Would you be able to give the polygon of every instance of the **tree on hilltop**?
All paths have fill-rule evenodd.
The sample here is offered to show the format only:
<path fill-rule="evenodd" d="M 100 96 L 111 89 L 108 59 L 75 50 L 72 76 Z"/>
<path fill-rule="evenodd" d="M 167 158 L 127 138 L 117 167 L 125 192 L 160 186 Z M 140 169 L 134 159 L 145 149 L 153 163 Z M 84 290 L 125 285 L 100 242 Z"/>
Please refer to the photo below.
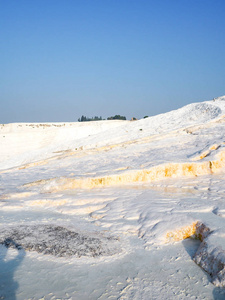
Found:
<path fill-rule="evenodd" d="M 124 116 L 117 115 L 109 117 L 108 116 L 107 120 L 126 120 L 126 117 Z"/>
<path fill-rule="evenodd" d="M 87 117 L 82 115 L 81 118 L 78 119 L 78 122 L 82 122 L 93 121 L 103 120 L 102 119 L 101 115 L 100 117 L 97 116 L 90 118 Z"/>

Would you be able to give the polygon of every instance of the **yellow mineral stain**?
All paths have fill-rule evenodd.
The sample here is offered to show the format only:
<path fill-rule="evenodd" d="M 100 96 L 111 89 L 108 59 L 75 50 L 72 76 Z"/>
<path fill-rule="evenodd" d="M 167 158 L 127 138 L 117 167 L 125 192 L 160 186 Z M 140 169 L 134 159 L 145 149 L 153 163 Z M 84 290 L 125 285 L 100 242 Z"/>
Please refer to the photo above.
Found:
<path fill-rule="evenodd" d="M 209 150 L 207 150 L 201 153 L 201 154 L 197 156 L 192 159 L 194 161 L 200 160 L 210 155 L 211 151 Z"/>
<path fill-rule="evenodd" d="M 98 177 L 74 178 L 56 178 L 45 180 L 41 180 L 27 184 L 24 186 L 29 187 L 37 185 L 44 185 L 44 192 L 57 192 L 70 189 L 86 189 L 99 188 L 107 186 L 123 185 L 124 184 L 140 182 L 150 182 L 160 180 L 167 178 L 192 177 L 203 175 L 212 174 L 220 171 L 224 168 L 225 164 L 225 151 L 219 153 L 216 160 L 212 161 L 195 162 L 181 163 L 172 163 L 164 164 L 153 167 L 149 169 L 135 170 L 126 171 L 120 174 L 114 174 L 106 176 Z"/>
<path fill-rule="evenodd" d="M 211 161 L 211 169 L 213 173 L 217 173 L 221 171 L 223 168 L 224 170 L 225 164 L 225 151 L 221 151 L 218 155 L 218 159 L 214 161 Z"/>
<path fill-rule="evenodd" d="M 208 149 L 211 150 L 216 150 L 221 146 L 219 144 L 215 144 L 213 145 Z"/>
<path fill-rule="evenodd" d="M 173 231 L 167 233 L 166 236 L 166 243 L 170 242 L 174 242 L 183 240 L 187 238 L 192 237 L 195 235 L 196 231 L 196 226 L 198 222 L 193 222 L 192 224 Z"/>
<path fill-rule="evenodd" d="M 119 171 L 128 169 L 130 167 L 123 167 L 115 169 L 115 171 Z"/>
<path fill-rule="evenodd" d="M 175 168 L 173 168 L 165 167 L 165 177 L 172 177 L 172 176 L 175 172 Z"/>
<path fill-rule="evenodd" d="M 19 170 L 26 169 L 32 167 L 46 165 L 48 162 L 45 160 L 37 162 L 36 162 L 23 165 L 20 167 L 19 166 Z"/>
<path fill-rule="evenodd" d="M 208 156 L 211 152 L 212 151 L 209 150 L 205 151 L 201 154 L 199 158 L 202 159 Z"/>
<path fill-rule="evenodd" d="M 167 232 L 165 239 L 166 239 L 166 243 L 180 241 L 191 237 L 192 238 L 200 239 L 201 241 L 205 240 L 203 239 L 208 236 L 210 232 L 210 229 L 204 224 L 198 221 L 196 221 L 191 224 L 187 226 L 180 228 L 170 232 Z"/>
<path fill-rule="evenodd" d="M 147 170 L 135 170 L 127 172 L 117 175 L 117 174 L 101 177 L 76 179 L 70 178 L 62 178 L 55 181 L 54 184 L 50 184 L 46 191 L 51 192 L 57 192 L 69 189 L 74 189 L 78 188 L 85 189 L 89 189 L 99 187 L 120 185 L 123 184 L 141 182 L 149 182 L 163 179 L 167 177 L 174 177 L 174 178 L 182 176 L 196 176 L 204 174 L 211 174 L 211 171 L 209 162 L 205 162 L 203 163 L 187 163 L 179 164 L 173 163 L 164 165 L 160 165 Z"/>
<path fill-rule="evenodd" d="M 200 160 L 210 155 L 212 151 L 214 151 L 218 149 L 219 147 L 220 149 L 220 145 L 218 144 L 213 144 L 213 145 L 209 147 L 209 149 L 203 152 L 199 155 L 193 158 L 192 157 L 192 161 L 195 161 Z"/>

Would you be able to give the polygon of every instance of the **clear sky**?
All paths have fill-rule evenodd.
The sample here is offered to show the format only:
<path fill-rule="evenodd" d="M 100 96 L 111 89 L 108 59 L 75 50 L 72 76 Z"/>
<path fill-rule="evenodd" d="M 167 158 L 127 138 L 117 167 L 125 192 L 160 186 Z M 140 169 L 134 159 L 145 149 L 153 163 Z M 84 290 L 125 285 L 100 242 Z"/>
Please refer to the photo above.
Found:
<path fill-rule="evenodd" d="M 80 0 L 0 0 L 0 123 L 19 122 L 76 121 L 82 114 L 88 117 L 97 116 L 108 117 L 116 114 L 125 115 L 128 119 L 132 117 L 141 118 L 179 108 L 186 104 L 194 102 L 208 100 L 225 94 L 225 0 Z"/>

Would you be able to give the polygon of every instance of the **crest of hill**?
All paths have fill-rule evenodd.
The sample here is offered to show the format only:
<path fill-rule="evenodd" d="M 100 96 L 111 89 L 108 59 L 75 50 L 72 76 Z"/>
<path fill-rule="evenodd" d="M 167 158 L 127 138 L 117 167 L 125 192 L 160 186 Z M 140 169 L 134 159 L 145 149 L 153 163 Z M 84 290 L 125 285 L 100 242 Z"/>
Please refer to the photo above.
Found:
<path fill-rule="evenodd" d="M 88 148 L 98 147 L 137 140 L 137 139 L 152 136 L 150 135 L 166 134 L 172 131 L 177 130 L 195 125 L 199 125 L 215 120 L 225 114 L 225 101 L 217 101 L 219 100 L 225 99 L 225 97 L 221 97 L 216 100 L 189 104 L 179 109 L 147 118 L 141 119 L 135 122 L 126 122 L 124 121 L 116 128 L 109 127 L 101 132 L 91 135 L 86 139 L 71 141 L 71 148 L 74 144 Z M 86 126 L 96 126 L 90 123 Z"/>
<path fill-rule="evenodd" d="M 18 123 L 3 125 L 0 126 L 1 139 L 0 164 L 0 169 L 3 169 L 47 158 L 55 155 L 56 151 L 62 151 L 81 148 L 84 149 L 102 147 L 126 142 L 130 142 L 153 135 L 166 134 L 172 131 L 199 124 L 203 124 L 219 118 L 225 114 L 225 96 L 223 96 L 212 100 L 204 102 L 193 103 L 176 110 L 139 120 L 135 122 L 125 121 L 107 121 L 63 123 L 48 123 L 44 124 L 38 123 L 32 124 Z"/>
<path fill-rule="evenodd" d="M 225 96 L 209 101 L 189 104 L 179 109 L 175 110 L 169 112 L 144 119 L 140 120 L 138 125 L 142 125 L 144 129 L 151 128 L 152 134 L 156 134 L 189 126 L 208 122 L 219 117 L 225 113 Z M 137 123 L 134 125 L 137 126 Z"/>

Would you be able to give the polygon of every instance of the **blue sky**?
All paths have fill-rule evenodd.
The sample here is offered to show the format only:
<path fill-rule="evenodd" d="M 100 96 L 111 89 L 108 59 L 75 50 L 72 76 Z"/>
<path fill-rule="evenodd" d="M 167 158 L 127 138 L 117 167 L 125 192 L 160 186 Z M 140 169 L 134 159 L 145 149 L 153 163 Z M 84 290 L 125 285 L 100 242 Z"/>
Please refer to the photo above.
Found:
<path fill-rule="evenodd" d="M 224 16 L 225 0 L 153 0 L 60 0 L 12 0 L 8 1 L 0 0 L 0 123 L 19 122 L 76 121 L 81 115 L 106 117 L 117 114 L 138 118 L 157 114 L 181 107 L 186 104 L 194 102 L 208 100 L 225 94 L 225 20 Z"/>

